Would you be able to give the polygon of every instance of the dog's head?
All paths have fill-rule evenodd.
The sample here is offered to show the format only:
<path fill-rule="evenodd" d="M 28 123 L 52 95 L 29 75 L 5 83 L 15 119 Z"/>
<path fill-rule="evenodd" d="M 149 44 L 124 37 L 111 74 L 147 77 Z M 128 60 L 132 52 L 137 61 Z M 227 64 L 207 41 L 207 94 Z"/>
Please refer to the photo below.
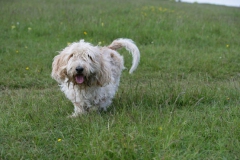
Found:
<path fill-rule="evenodd" d="M 77 43 L 73 43 L 60 52 L 60 54 L 55 57 L 52 66 L 52 73 L 51 75 L 57 82 L 62 83 L 66 81 L 69 81 L 77 85 L 82 85 L 89 86 L 96 85 L 103 86 L 109 83 L 111 79 L 110 75 L 111 69 L 110 67 L 106 66 L 105 62 L 104 57 L 98 47 L 95 47 L 88 43 L 84 42 L 84 40 L 81 40 L 81 41 Z"/>

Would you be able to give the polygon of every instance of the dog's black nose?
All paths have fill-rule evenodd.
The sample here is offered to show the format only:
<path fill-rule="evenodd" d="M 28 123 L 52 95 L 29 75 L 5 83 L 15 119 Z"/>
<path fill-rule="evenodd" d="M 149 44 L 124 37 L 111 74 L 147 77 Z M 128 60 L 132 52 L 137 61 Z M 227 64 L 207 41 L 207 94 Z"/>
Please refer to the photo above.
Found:
<path fill-rule="evenodd" d="M 76 71 L 79 73 L 83 72 L 84 68 L 79 66 L 77 68 L 76 66 Z"/>

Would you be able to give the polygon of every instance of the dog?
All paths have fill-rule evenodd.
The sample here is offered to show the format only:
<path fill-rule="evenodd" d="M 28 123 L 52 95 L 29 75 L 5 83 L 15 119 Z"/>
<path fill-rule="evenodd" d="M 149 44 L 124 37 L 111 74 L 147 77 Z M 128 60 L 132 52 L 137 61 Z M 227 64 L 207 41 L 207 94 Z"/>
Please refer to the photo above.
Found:
<path fill-rule="evenodd" d="M 67 98 L 73 103 L 74 107 L 74 112 L 70 117 L 75 117 L 82 114 L 89 112 L 91 110 L 102 110 L 102 109 L 106 111 L 107 107 L 111 105 L 113 99 L 118 89 L 119 84 L 122 71 L 125 69 L 123 57 L 119 54 L 116 50 L 123 47 L 131 53 L 133 58 L 131 67 L 129 73 L 131 74 L 138 66 L 140 59 L 140 53 L 138 48 L 132 40 L 124 38 L 114 40 L 109 46 L 102 47 L 93 45 L 83 40 L 71 44 L 61 51 L 60 51 L 58 55 L 54 57 L 52 65 L 52 70 L 51 77 L 59 83 L 62 92 L 64 92 Z"/>

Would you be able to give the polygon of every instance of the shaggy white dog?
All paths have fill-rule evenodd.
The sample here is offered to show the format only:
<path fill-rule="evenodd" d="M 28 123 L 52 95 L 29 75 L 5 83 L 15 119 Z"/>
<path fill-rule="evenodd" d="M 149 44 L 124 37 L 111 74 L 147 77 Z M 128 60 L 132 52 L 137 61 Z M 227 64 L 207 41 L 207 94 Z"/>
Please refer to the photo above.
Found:
<path fill-rule="evenodd" d="M 121 73 L 124 68 L 124 63 L 123 58 L 116 50 L 120 48 L 125 47 L 132 55 L 133 58 L 131 70 L 128 72 L 131 73 L 137 68 L 140 58 L 140 54 L 139 50 L 132 40 L 120 38 L 121 39 L 114 40 L 110 45 L 106 47 L 94 46 L 89 43 L 85 42 L 81 40 L 68 46 L 59 53 L 59 55 L 55 56 L 52 65 L 52 71 L 51 75 L 60 85 L 61 89 L 65 94 L 68 99 L 73 103 L 74 107 L 74 112 L 71 117 L 74 117 L 84 113 L 90 110 L 102 109 L 106 110 L 111 103 L 114 96 L 118 88 L 120 79 Z"/>

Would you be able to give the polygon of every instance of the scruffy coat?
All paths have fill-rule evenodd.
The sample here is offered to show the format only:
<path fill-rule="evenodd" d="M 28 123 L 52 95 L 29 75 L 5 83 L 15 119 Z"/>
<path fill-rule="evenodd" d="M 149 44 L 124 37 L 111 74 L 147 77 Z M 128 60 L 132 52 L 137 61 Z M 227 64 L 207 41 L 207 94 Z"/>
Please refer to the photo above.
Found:
<path fill-rule="evenodd" d="M 94 46 L 88 43 L 83 40 L 71 44 L 61 51 L 59 55 L 55 56 L 52 64 L 52 78 L 56 80 L 60 85 L 61 89 L 65 94 L 68 99 L 73 103 L 74 107 L 74 112 L 72 116 L 74 117 L 93 109 L 102 109 L 106 110 L 111 103 L 114 96 L 118 88 L 120 79 L 121 73 L 124 68 L 124 62 L 123 58 L 116 50 L 120 48 L 125 47 L 132 55 L 133 59 L 132 66 L 129 72 L 131 73 L 137 68 L 140 58 L 140 53 L 137 47 L 131 39 L 125 39 L 121 38 L 114 41 L 110 45 L 106 47 Z"/>

